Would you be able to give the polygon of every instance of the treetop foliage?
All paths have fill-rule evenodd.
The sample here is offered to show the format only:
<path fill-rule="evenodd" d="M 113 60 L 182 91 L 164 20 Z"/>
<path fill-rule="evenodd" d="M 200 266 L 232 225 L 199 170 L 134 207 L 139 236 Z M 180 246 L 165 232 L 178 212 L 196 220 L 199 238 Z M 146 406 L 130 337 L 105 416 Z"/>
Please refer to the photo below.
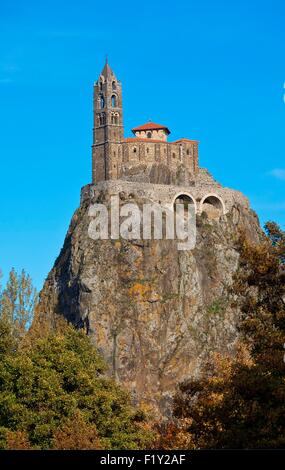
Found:
<path fill-rule="evenodd" d="M 147 428 L 143 414 L 133 408 L 128 395 L 114 380 L 102 374 L 106 369 L 104 362 L 85 334 L 67 325 L 64 334 L 53 334 L 36 341 L 30 348 L 20 352 L 13 350 L 8 346 L 3 354 L 0 366 L 0 415 L 2 448 L 8 448 L 13 444 L 35 449 L 68 448 L 136 449 L 145 446 L 153 437 Z"/>

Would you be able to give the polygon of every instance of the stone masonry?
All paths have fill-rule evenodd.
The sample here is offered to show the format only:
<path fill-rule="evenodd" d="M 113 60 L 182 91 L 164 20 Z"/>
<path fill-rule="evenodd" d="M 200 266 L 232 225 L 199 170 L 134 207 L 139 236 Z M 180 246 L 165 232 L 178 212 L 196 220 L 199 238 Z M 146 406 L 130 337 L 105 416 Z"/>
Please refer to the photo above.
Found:
<path fill-rule="evenodd" d="M 178 140 L 174 142 L 168 142 L 169 130 L 166 126 L 149 122 L 132 129 L 134 137 L 124 139 L 122 96 L 122 86 L 107 62 L 94 86 L 94 119 L 92 157 L 92 183 L 82 188 L 81 197 L 82 202 L 87 199 L 94 200 L 94 195 L 106 190 L 111 194 L 125 193 L 142 196 L 143 192 L 146 199 L 164 204 L 174 202 L 176 198 L 186 197 L 194 202 L 197 215 L 207 211 L 208 216 L 212 213 L 211 208 L 215 209 L 215 215 L 224 215 L 237 204 L 248 208 L 249 204 L 247 199 L 239 192 L 223 187 L 215 181 L 208 171 L 199 167 L 198 150 L 198 141 L 184 138 Z"/>

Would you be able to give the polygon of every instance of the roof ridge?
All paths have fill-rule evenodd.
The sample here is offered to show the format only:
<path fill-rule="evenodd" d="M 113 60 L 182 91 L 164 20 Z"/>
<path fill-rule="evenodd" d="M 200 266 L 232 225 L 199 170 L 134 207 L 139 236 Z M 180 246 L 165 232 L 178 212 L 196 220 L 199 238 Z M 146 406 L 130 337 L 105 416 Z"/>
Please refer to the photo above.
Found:
<path fill-rule="evenodd" d="M 170 132 L 167 126 L 163 125 L 153 122 L 148 122 L 144 124 L 133 128 L 132 129 L 133 132 L 143 130 L 152 130 L 165 129 L 170 135 Z"/>

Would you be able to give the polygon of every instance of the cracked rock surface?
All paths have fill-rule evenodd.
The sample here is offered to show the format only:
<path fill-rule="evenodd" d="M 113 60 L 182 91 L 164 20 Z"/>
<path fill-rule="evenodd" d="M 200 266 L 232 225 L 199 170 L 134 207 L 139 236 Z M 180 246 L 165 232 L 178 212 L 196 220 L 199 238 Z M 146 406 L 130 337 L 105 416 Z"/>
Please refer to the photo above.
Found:
<path fill-rule="evenodd" d="M 171 398 L 177 383 L 190 376 L 198 376 L 202 365 L 212 351 L 231 352 L 237 337 L 237 321 L 239 313 L 231 307 L 229 288 L 238 265 L 239 255 L 235 243 L 240 228 L 244 229 L 250 239 L 256 242 L 263 236 L 255 213 L 241 206 L 234 207 L 227 215 L 212 219 L 203 215 L 197 217 L 197 244 L 192 251 L 178 251 L 177 240 L 91 240 L 88 235 L 89 218 L 88 214 L 89 202 L 84 201 L 73 217 L 61 251 L 44 285 L 41 295 L 40 310 L 51 325 L 56 315 L 61 315 L 77 326 L 85 328 L 109 365 L 109 373 L 113 375 L 131 391 L 134 402 L 143 402 L 155 407 L 165 416 L 169 413 Z M 100 202 L 108 202 L 109 194 L 100 193 Z M 129 201 L 126 193 L 124 203 Z M 138 204 L 145 201 L 137 200 Z"/>

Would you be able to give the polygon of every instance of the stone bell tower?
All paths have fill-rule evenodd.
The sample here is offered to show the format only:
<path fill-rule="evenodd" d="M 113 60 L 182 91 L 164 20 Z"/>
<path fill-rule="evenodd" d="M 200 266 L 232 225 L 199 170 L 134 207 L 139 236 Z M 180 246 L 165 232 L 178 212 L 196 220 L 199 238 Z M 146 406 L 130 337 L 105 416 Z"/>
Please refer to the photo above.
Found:
<path fill-rule="evenodd" d="M 124 137 L 122 109 L 122 88 L 121 83 L 116 77 L 106 60 L 105 65 L 98 80 L 94 86 L 94 98 L 93 102 L 94 114 L 93 142 L 92 149 L 92 180 L 94 184 L 100 181 L 116 178 L 118 174 L 118 160 L 120 157 L 120 144 Z"/>

